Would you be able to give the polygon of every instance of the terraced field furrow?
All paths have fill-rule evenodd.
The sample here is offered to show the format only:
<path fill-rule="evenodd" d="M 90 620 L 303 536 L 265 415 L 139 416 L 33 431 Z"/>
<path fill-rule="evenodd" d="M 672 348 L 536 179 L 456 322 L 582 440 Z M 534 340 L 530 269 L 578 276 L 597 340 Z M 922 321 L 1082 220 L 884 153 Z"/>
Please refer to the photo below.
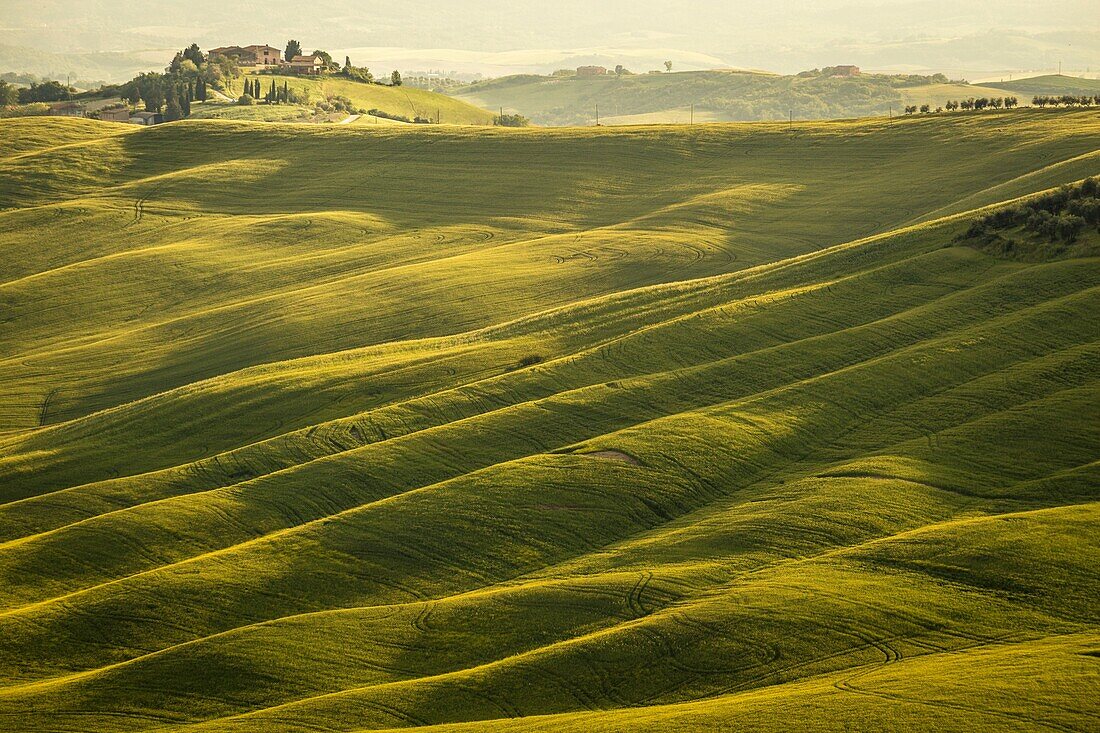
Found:
<path fill-rule="evenodd" d="M 1001 256 L 961 236 L 984 208 L 1098 173 L 1100 118 L 1093 111 L 1022 112 L 812 123 L 580 130 L 403 129 L 193 121 L 138 130 L 80 120 L 0 120 L 0 440 L 0 730 L 84 731 L 641 730 L 1092 730 L 1100 718 L 1100 575 L 1100 287 L 1099 232 L 1030 257 Z"/>

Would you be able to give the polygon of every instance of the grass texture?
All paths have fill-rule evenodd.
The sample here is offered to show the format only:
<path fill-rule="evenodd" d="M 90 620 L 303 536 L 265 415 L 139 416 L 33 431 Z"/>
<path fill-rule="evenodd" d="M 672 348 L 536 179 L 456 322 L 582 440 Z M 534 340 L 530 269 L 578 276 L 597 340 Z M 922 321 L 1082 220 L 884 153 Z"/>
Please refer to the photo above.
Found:
<path fill-rule="evenodd" d="M 1100 118 L 1095 111 L 1027 111 L 818 123 L 547 130 L 189 121 L 145 129 L 58 118 L 0 120 L 0 590 L 0 731 L 454 731 L 1094 730 L 1100 717 L 1100 325 L 1100 261 L 1091 256 L 1009 261 L 958 242 L 975 211 L 1100 172 Z"/>

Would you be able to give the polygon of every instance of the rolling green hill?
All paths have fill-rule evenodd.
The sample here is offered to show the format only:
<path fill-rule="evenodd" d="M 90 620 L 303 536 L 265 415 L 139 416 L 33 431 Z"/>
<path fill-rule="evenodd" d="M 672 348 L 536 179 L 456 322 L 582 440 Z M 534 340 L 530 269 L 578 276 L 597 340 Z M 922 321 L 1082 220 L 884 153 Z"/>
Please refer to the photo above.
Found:
<path fill-rule="evenodd" d="M 0 731 L 333 731 L 1092 730 L 1100 714 L 1096 685 L 1100 661 L 1100 328 L 1100 235 L 1090 229 L 1076 246 L 1022 262 L 959 239 L 981 210 L 1100 172 L 1100 117 L 1093 111 L 1030 111 L 819 123 L 548 130 L 291 125 L 195 120 L 148 128 L 49 118 L 0 120 L 0 644 Z"/>
<path fill-rule="evenodd" d="M 267 86 L 273 77 L 279 87 L 285 82 L 295 89 L 307 90 L 311 98 L 316 100 L 328 95 L 337 95 L 349 98 L 357 106 L 366 109 L 379 109 L 386 112 L 412 118 L 419 116 L 430 118 L 434 121 L 438 118 L 443 124 L 462 125 L 493 125 L 493 114 L 465 101 L 427 90 L 404 86 L 397 87 L 375 84 L 367 84 L 334 77 L 311 78 L 307 77 L 286 77 L 275 75 L 260 75 L 261 84 Z"/>
<path fill-rule="evenodd" d="M 988 82 L 985 86 L 1028 95 L 1093 94 L 1100 94 L 1100 79 L 1092 79 L 1053 74 L 1005 82 Z"/>
<path fill-rule="evenodd" d="M 619 76 L 578 77 L 514 76 L 480 82 L 459 89 L 452 95 L 479 106 L 524 114 L 537 124 L 553 126 L 591 124 L 595 121 L 595 108 L 598 104 L 603 120 L 648 115 L 644 122 L 678 122 L 693 103 L 699 119 L 708 121 L 785 120 L 791 111 L 799 119 L 841 118 L 883 114 L 900 105 L 901 95 L 881 77 L 844 78 L 817 76 L 805 78 L 756 72 L 722 71 L 699 71 Z"/>
<path fill-rule="evenodd" d="M 1100 81 L 1052 76 L 1001 84 L 934 83 L 913 85 L 901 77 L 868 74 L 853 78 L 812 75 L 785 76 L 756 72 L 702 71 L 677 73 L 595 77 L 518 75 L 480 82 L 457 89 L 452 95 L 482 107 L 526 114 L 538 125 L 594 125 L 597 104 L 602 124 L 683 124 L 689 122 L 693 105 L 695 122 L 771 120 L 794 119 L 830 119 L 899 113 L 904 105 L 942 106 L 948 100 L 1001 96 L 1008 92 L 1028 94 L 1100 93 Z"/>

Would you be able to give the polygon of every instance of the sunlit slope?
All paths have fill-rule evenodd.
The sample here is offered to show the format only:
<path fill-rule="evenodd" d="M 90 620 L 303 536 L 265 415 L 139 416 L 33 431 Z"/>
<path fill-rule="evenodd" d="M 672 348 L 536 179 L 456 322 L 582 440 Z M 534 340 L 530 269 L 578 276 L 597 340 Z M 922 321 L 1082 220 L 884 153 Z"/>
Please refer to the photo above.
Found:
<path fill-rule="evenodd" d="M 203 122 L 117 133 L 119 127 L 72 121 L 7 122 L 4 137 L 30 141 L 45 129 L 94 129 L 101 136 L 84 143 L 11 157 L 0 163 L 0 195 L 6 256 L 0 268 L 5 316 L 21 326 L 0 333 L 0 431 L 63 421 L 244 367 L 392 341 L 457 333 L 628 288 L 728 272 L 1074 180 L 1095 169 L 1095 113 L 1050 116 L 982 117 L 804 125 L 790 133 L 780 126 L 717 126 L 692 130 L 507 132 L 345 130 Z"/>
<path fill-rule="evenodd" d="M 339 95 L 351 99 L 355 106 L 367 109 L 378 109 L 391 114 L 404 116 L 413 119 L 419 116 L 450 125 L 492 125 L 494 114 L 466 101 L 424 89 L 403 86 L 395 87 L 377 84 L 368 84 L 332 77 L 318 78 L 259 75 L 259 80 L 266 90 L 273 78 L 279 87 L 285 83 L 295 89 L 306 89 L 314 101 L 328 95 Z"/>
<path fill-rule="evenodd" d="M 974 209 L 1098 172 L 1096 113 L 838 122 L 799 128 L 737 126 L 609 132 L 329 130 L 273 125 L 190 123 L 136 131 L 43 119 L 1 126 L 14 150 L 0 164 L 2 279 L 0 487 L 0 730 L 368 730 L 458 724 L 445 730 L 584 730 L 1027 729 L 1090 730 L 1097 719 L 1100 484 L 1100 261 L 1079 257 L 1021 264 L 958 244 Z"/>

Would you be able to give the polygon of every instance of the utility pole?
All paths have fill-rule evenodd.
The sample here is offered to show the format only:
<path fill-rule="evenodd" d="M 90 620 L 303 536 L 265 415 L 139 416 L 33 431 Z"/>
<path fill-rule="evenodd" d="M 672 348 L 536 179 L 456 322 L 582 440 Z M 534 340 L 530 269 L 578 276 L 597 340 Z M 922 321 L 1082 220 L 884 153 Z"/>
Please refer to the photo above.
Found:
<path fill-rule="evenodd" d="M 789 110 L 789 131 L 793 132 L 793 110 Z"/>
<path fill-rule="evenodd" d="M 595 106 L 596 124 L 596 126 L 600 126 L 599 115 L 599 108 L 597 103 Z"/>
<path fill-rule="evenodd" d="M 691 104 L 691 107 L 689 120 L 689 124 L 692 125 L 694 124 L 694 104 Z"/>

